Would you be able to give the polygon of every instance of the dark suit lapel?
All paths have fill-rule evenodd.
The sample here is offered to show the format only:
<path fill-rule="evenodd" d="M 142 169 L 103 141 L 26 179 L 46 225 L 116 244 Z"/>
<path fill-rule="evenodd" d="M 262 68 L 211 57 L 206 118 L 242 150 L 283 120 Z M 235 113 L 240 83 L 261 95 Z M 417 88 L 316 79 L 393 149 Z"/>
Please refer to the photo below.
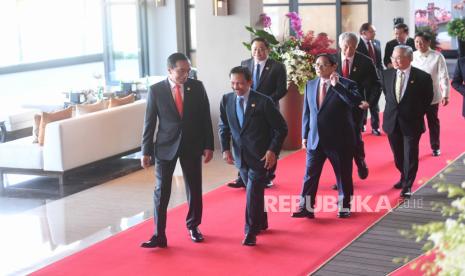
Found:
<path fill-rule="evenodd" d="M 190 108 L 196 104 L 195 102 L 196 98 L 192 94 L 192 89 L 193 89 L 189 81 L 189 80 L 184 83 L 184 88 L 183 111 L 183 117 L 187 115 L 185 114 L 189 114 L 186 116 L 190 116 L 192 115 L 190 112 Z"/>
<path fill-rule="evenodd" d="M 390 85 L 391 89 L 387 90 L 392 92 L 390 94 L 389 96 L 393 98 L 394 102 L 398 103 L 397 102 L 397 101 L 395 93 L 395 84 L 397 75 L 396 70 L 392 70 L 391 77 Z"/>
<path fill-rule="evenodd" d="M 337 73 L 342 76 L 342 66 L 341 55 L 340 52 L 337 56 L 337 65 L 338 63 L 337 69 Z"/>
<path fill-rule="evenodd" d="M 360 64 L 359 55 L 356 53 L 355 52 L 351 68 L 350 69 L 349 79 L 353 79 L 353 76 L 357 71 Z"/>
<path fill-rule="evenodd" d="M 268 58 L 265 64 L 265 68 L 263 68 L 263 70 L 260 76 L 259 81 L 259 82 L 256 89 L 258 90 L 258 88 L 262 83 L 265 78 L 266 80 L 266 78 L 271 70 L 273 65 L 273 61 L 269 58 Z"/>
<path fill-rule="evenodd" d="M 243 126 L 241 130 L 241 132 L 246 128 L 250 120 L 250 118 L 253 114 L 255 110 L 256 106 L 256 102 L 255 91 L 251 90 L 249 96 L 247 103 L 244 119 Z"/>
<path fill-rule="evenodd" d="M 164 92 L 166 99 L 166 101 L 165 101 L 169 106 L 172 111 L 177 114 L 178 118 L 181 119 L 181 118 L 177 109 L 176 106 L 172 93 L 170 83 L 167 78 L 164 83 L 165 84 L 165 88 Z"/>

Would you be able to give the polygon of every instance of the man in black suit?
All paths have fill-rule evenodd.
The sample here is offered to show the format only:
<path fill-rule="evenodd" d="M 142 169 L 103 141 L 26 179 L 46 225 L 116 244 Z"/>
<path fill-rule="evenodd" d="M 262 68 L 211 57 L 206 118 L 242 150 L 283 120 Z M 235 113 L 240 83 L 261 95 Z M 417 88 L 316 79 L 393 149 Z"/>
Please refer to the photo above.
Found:
<path fill-rule="evenodd" d="M 287 134 L 287 126 L 284 119 L 275 105 L 271 98 L 251 89 L 252 81 L 252 75 L 247 68 L 239 66 L 233 68 L 230 72 L 231 87 L 234 91 L 223 96 L 220 107 L 219 133 L 223 154 L 223 158 L 227 163 L 236 165 L 246 186 L 247 197 L 246 209 L 244 245 L 252 246 L 256 244 L 256 235 L 262 230 L 267 229 L 268 225 L 266 213 L 264 209 L 264 191 L 267 180 L 267 170 L 275 166 L 283 141 Z M 232 152 L 231 149 L 231 139 L 232 141 Z"/>
<path fill-rule="evenodd" d="M 155 233 L 150 240 L 140 245 L 147 248 L 168 246 L 165 232 L 166 224 L 167 208 L 171 192 L 172 177 L 178 158 L 182 167 L 188 200 L 189 209 L 186 220 L 187 227 L 191 238 L 194 242 L 200 242 L 204 239 L 198 227 L 201 223 L 202 211 L 202 154 L 204 158 L 204 163 L 210 162 L 213 155 L 213 132 L 208 98 L 203 84 L 199 81 L 188 78 L 191 63 L 183 53 L 174 53 L 168 57 L 168 78 L 151 86 L 148 95 L 142 142 L 142 152 L 141 163 L 142 167 L 147 168 L 152 164 L 152 159 L 155 158 L 155 169 L 157 186 L 154 193 L 154 207 Z M 158 121 L 158 128 L 154 144 L 154 136 Z"/>
<path fill-rule="evenodd" d="M 464 96 L 463 101 L 462 115 L 465 117 L 465 87 L 464 83 L 465 77 L 465 57 L 464 57 L 457 59 L 457 64 L 455 70 L 451 85 L 458 92 L 463 96 Z"/>
<path fill-rule="evenodd" d="M 356 139 L 354 155 L 354 160 L 357 166 L 360 179 L 364 179 L 368 177 L 368 167 L 365 160 L 365 155 L 364 144 L 362 139 L 363 119 L 364 111 L 368 109 L 370 105 L 374 105 L 377 97 L 370 92 L 379 90 L 381 85 L 375 66 L 370 58 L 356 51 L 358 40 L 356 33 L 346 32 L 339 35 L 339 42 L 340 52 L 338 56 L 340 63 L 337 67 L 337 72 L 345 78 L 347 78 L 357 83 L 358 92 L 362 97 L 361 105 L 354 106 L 353 115 Z"/>
<path fill-rule="evenodd" d="M 419 141 L 423 132 L 425 132 L 424 117 L 434 96 L 432 79 L 429 74 L 412 66 L 413 54 L 412 48 L 406 45 L 399 45 L 394 48 L 391 59 L 393 65 L 393 69 L 389 69 L 383 72 L 384 78 L 384 90 L 386 101 L 383 119 L 383 129 L 388 135 L 390 146 L 394 156 L 395 165 L 401 175 L 399 182 L 393 186 L 397 189 L 401 189 L 400 197 L 409 198 L 411 195 L 411 188 L 415 179 L 418 168 L 419 150 Z"/>
<path fill-rule="evenodd" d="M 353 194 L 352 169 L 352 160 L 356 136 L 352 111 L 361 102 L 362 98 L 358 92 L 356 83 L 348 79 L 341 77 L 336 73 L 337 65 L 335 57 L 326 54 L 318 56 L 314 65 L 318 78 L 308 81 L 305 90 L 302 124 L 302 146 L 307 149 L 306 170 L 302 187 L 300 207 L 298 211 L 292 214 L 292 217 L 301 218 L 314 218 L 314 208 L 319 179 L 326 159 L 331 162 L 337 181 L 340 208 L 338 214 L 339 218 L 346 218 L 350 216 L 350 201 Z"/>
<path fill-rule="evenodd" d="M 285 66 L 279 62 L 269 58 L 269 53 L 270 51 L 269 44 L 265 39 L 258 37 L 251 40 L 251 46 L 252 58 L 242 61 L 241 66 L 248 68 L 251 73 L 252 71 L 252 88 L 257 91 L 270 97 L 274 102 L 279 110 L 279 100 L 284 97 L 287 91 L 287 76 Z M 275 177 L 276 165 L 267 172 L 267 188 L 273 186 L 273 180 Z M 245 187 L 239 172 L 238 177 L 235 181 L 228 183 L 228 187 L 237 188 Z"/>
<path fill-rule="evenodd" d="M 415 44 L 413 39 L 409 37 L 408 38 L 409 30 L 409 29 L 407 25 L 403 23 L 399 23 L 394 26 L 395 39 L 392 40 L 386 43 L 385 49 L 384 60 L 384 64 L 387 69 L 393 68 L 393 65 L 391 61 L 391 56 L 393 52 L 394 47 L 398 45 L 405 45 L 410 46 L 414 51 L 415 49 Z"/>
<path fill-rule="evenodd" d="M 375 27 L 370 23 L 365 23 L 361 25 L 359 32 L 360 34 L 360 39 L 356 51 L 357 51 L 371 58 L 375 66 L 378 76 L 381 77 L 383 69 L 381 54 L 381 48 L 379 40 L 375 39 L 376 31 Z M 373 97 L 373 101 L 369 107 L 371 118 L 372 135 L 380 136 L 381 134 L 379 127 L 379 108 L 378 104 L 381 93 L 379 86 L 371 88 L 373 89 L 369 94 Z M 367 120 L 367 116 L 368 112 L 364 112 L 364 117 L 363 122 L 365 126 Z"/>

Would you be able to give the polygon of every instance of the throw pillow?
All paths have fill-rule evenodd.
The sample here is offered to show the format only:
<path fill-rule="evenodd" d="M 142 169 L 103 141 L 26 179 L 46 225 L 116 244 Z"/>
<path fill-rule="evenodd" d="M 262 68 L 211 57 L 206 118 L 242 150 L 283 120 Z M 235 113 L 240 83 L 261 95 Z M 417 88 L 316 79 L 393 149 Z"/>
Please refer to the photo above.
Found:
<path fill-rule="evenodd" d="M 108 108 L 113 108 L 111 107 L 119 106 L 127 104 L 132 103 L 135 101 L 135 95 L 133 94 L 131 94 L 125 97 L 119 98 L 110 98 L 109 104 Z"/>
<path fill-rule="evenodd" d="M 35 114 L 33 120 L 33 130 L 32 128 L 33 143 L 38 143 L 39 130 L 41 119 L 42 118 L 41 114 Z"/>
<path fill-rule="evenodd" d="M 72 107 L 68 107 L 68 108 L 58 111 L 49 113 L 47 112 L 42 112 L 42 116 L 39 128 L 38 141 L 41 146 L 44 144 L 45 132 L 45 128 L 48 123 L 61 120 L 67 119 L 72 117 Z"/>
<path fill-rule="evenodd" d="M 76 105 L 76 115 L 78 116 L 94 112 L 106 109 L 107 107 L 106 101 L 104 100 L 102 100 L 92 104 L 80 104 Z"/>

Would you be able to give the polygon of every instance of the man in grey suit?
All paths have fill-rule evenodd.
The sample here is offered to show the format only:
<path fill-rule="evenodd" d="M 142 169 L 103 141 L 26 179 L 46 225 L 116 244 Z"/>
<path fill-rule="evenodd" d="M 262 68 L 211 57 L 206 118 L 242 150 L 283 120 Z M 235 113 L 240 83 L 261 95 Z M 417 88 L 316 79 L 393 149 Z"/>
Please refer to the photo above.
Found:
<path fill-rule="evenodd" d="M 149 241 L 142 243 L 142 248 L 167 247 L 167 241 L 165 232 L 167 211 L 171 190 L 172 178 L 176 163 L 179 158 L 183 172 L 189 208 L 186 220 L 187 227 L 191 238 L 194 242 L 203 242 L 203 236 L 197 227 L 201 224 L 202 210 L 202 178 L 201 157 L 204 156 L 204 163 L 210 162 L 213 155 L 213 134 L 209 103 L 207 95 L 203 85 L 200 81 L 189 79 L 190 63 L 189 59 L 182 53 L 174 53 L 168 57 L 168 78 L 151 86 L 148 96 L 142 142 L 142 151 L 141 166 L 147 169 L 155 158 L 155 170 L 157 186 L 154 193 L 154 205 L 155 233 Z M 155 144 L 154 137 L 158 121 Z"/>
<path fill-rule="evenodd" d="M 243 181 L 246 185 L 247 198 L 246 209 L 245 238 L 242 245 L 252 246 L 256 244 L 256 235 L 262 230 L 267 229 L 268 225 L 266 213 L 264 209 L 264 191 L 267 179 L 267 171 L 277 163 L 277 155 L 287 134 L 287 126 L 284 119 L 270 98 L 251 89 L 252 81 L 250 72 L 246 67 L 237 66 L 230 71 L 231 86 L 234 91 L 223 96 L 220 107 L 219 133 L 224 160 L 230 164 L 235 164 L 239 170 Z"/>

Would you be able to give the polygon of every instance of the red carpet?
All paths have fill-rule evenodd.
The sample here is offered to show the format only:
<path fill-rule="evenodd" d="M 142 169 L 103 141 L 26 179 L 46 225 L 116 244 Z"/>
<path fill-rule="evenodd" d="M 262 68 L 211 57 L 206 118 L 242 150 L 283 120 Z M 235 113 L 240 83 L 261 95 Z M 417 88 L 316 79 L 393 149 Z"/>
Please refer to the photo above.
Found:
<path fill-rule="evenodd" d="M 269 213 L 270 229 L 258 236 L 258 245 L 254 247 L 247 247 L 240 245 L 243 237 L 245 198 L 245 191 L 223 187 L 204 195 L 204 215 L 201 227 L 206 239 L 204 243 L 195 244 L 188 238 L 185 226 L 186 204 L 169 211 L 167 232 L 169 248 L 149 250 L 140 248 L 139 244 L 151 236 L 153 229 L 153 221 L 149 220 L 80 252 L 57 262 L 34 273 L 34 275 L 227 275 L 304 275 L 317 269 L 335 254 L 341 250 L 384 215 L 387 211 L 375 212 L 354 212 L 350 219 L 338 219 L 335 212 L 317 212 L 315 220 L 290 218 L 289 212 Z M 420 155 L 421 159 L 415 189 L 432 177 L 465 150 L 465 144 L 461 141 L 465 135 L 464 120 L 461 115 L 461 95 L 452 91 L 452 103 L 448 106 L 440 109 L 442 128 L 442 157 L 432 157 L 427 133 L 422 137 Z M 370 170 L 370 175 L 367 180 L 362 181 L 354 174 L 356 196 L 374 196 L 367 204 L 374 209 L 381 195 L 387 195 L 389 203 L 393 206 L 397 204 L 400 192 L 391 187 L 400 177 L 395 169 L 386 136 L 379 137 L 365 135 L 367 159 Z M 300 192 L 305 163 L 305 151 L 300 151 L 280 161 L 275 187 L 267 190 L 266 195 L 298 195 Z M 335 179 L 331 167 L 327 161 L 320 183 L 319 195 L 337 196 L 330 188 Z"/>

